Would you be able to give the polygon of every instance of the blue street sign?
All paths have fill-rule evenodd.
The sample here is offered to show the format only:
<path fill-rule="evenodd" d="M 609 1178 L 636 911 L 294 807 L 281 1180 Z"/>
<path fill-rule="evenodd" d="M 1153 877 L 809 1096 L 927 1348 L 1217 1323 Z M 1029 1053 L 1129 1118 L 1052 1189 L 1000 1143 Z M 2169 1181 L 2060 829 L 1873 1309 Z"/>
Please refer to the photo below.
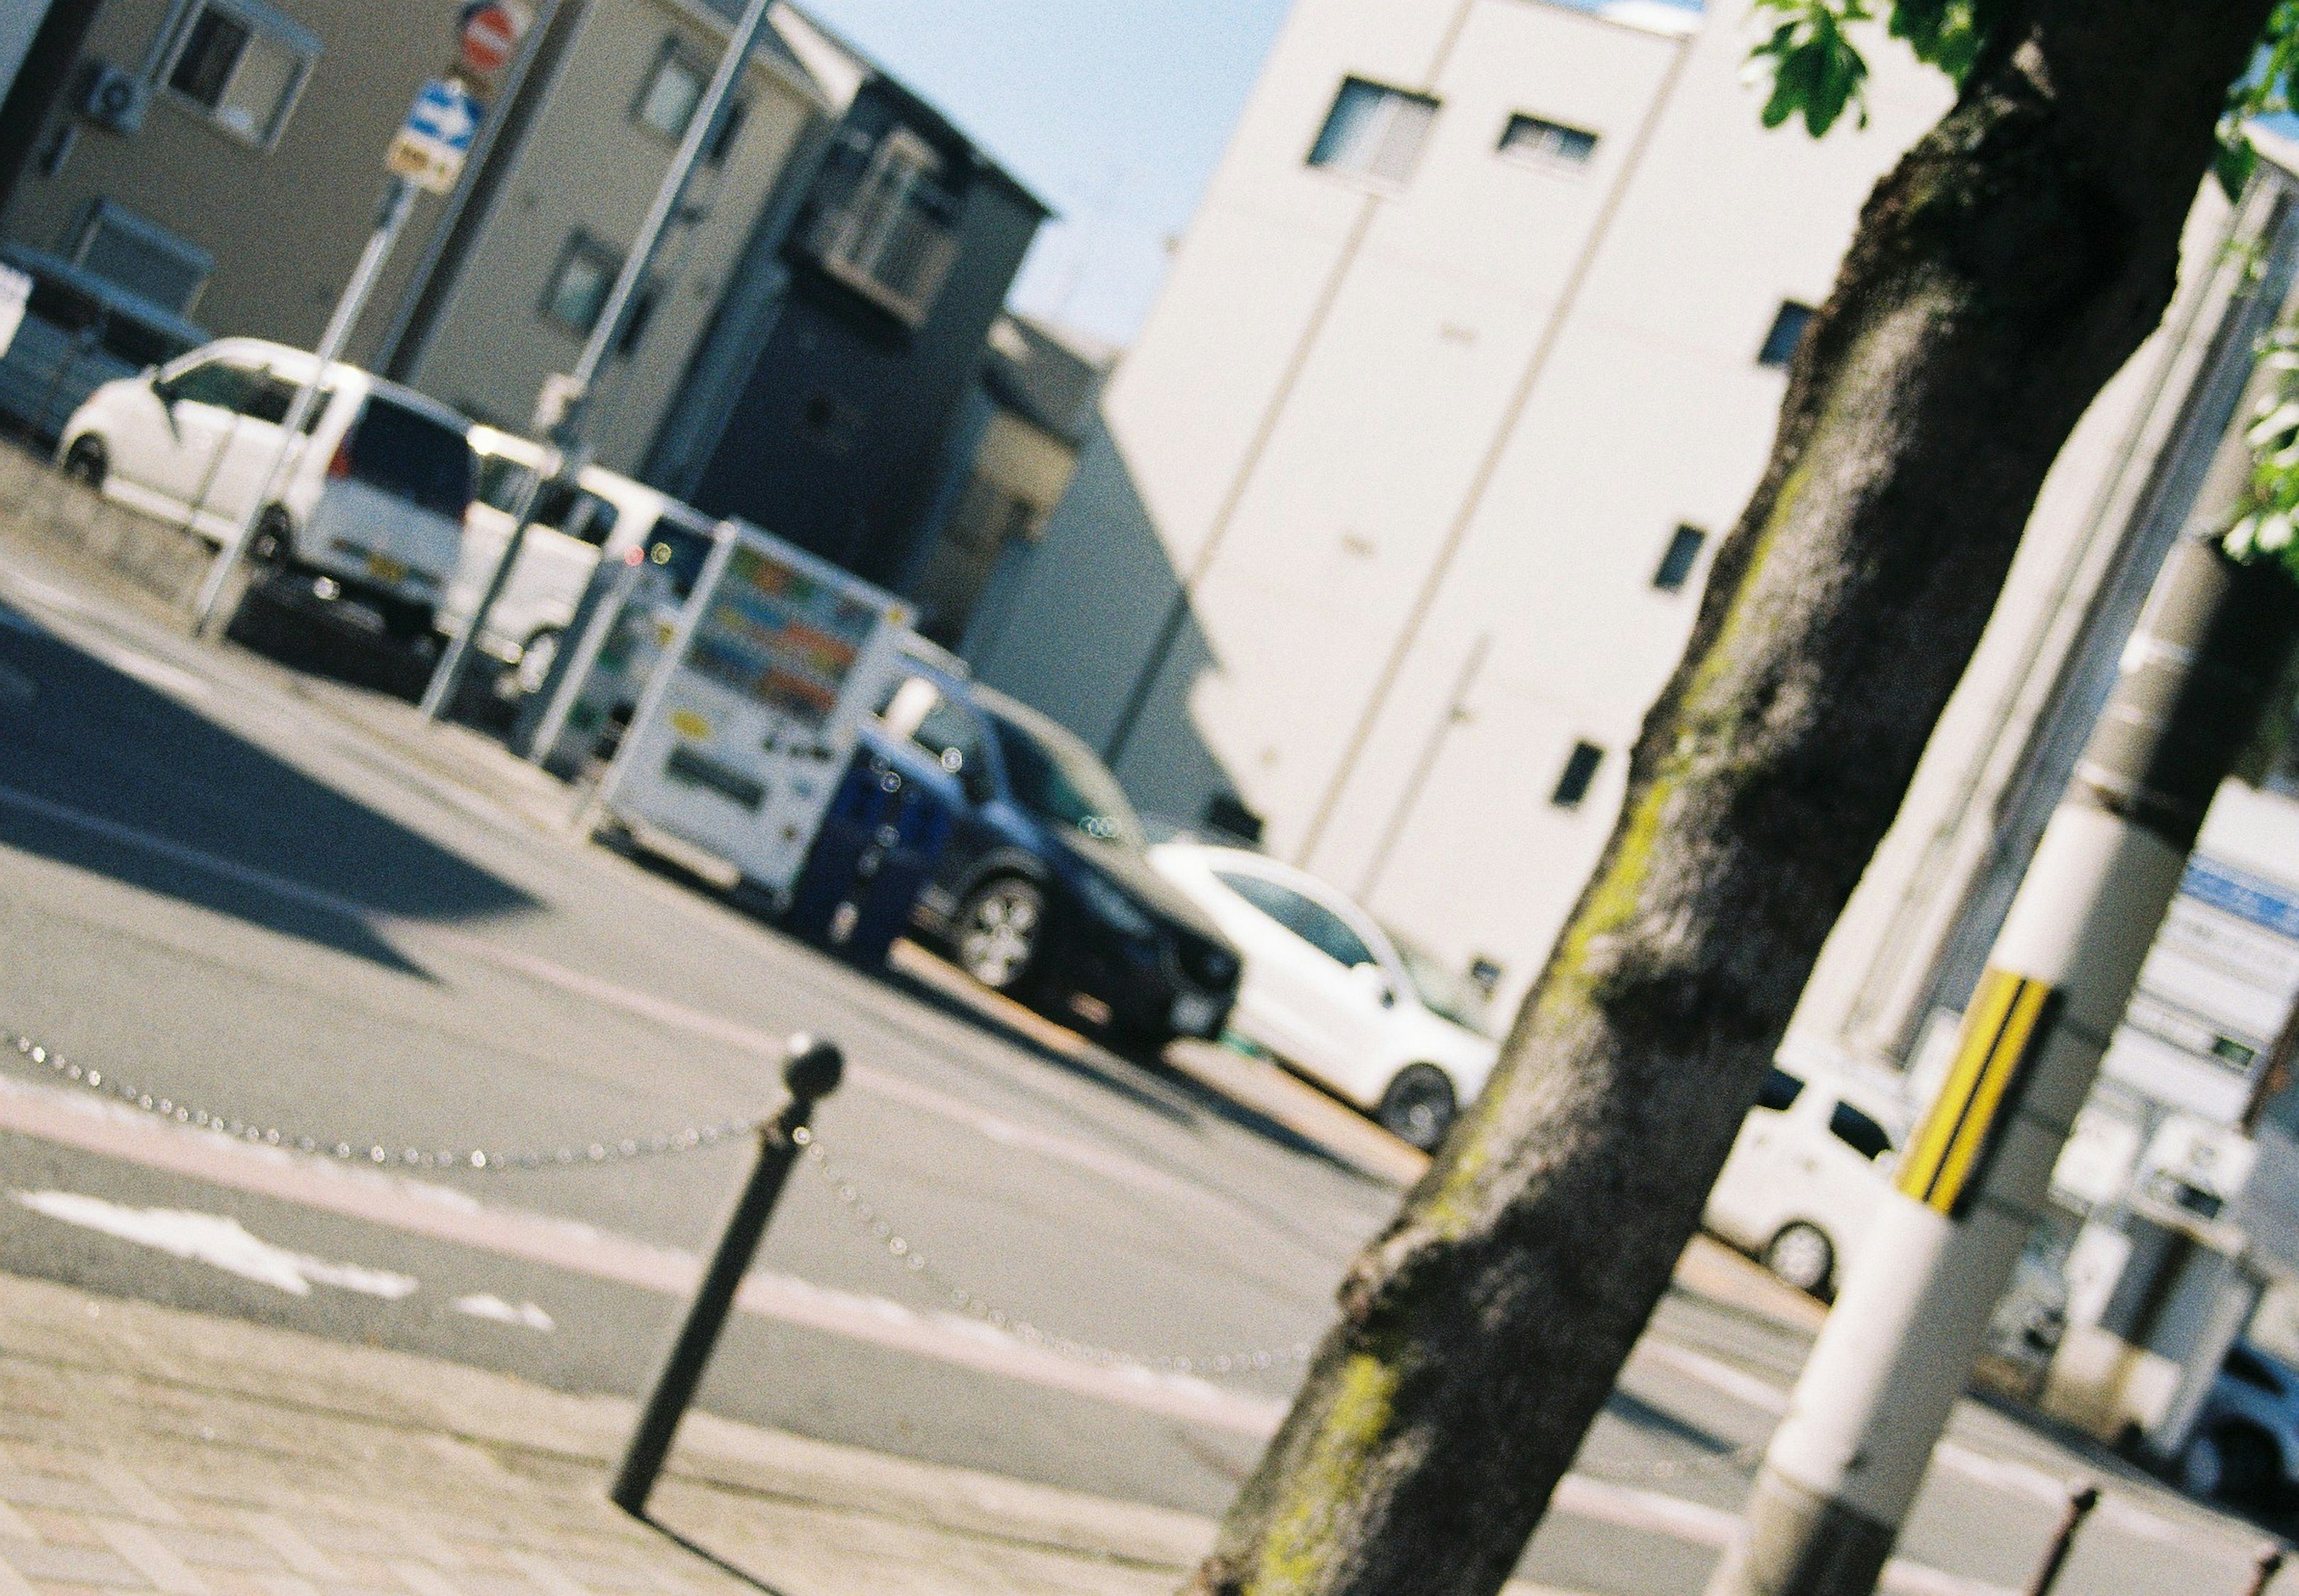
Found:
<path fill-rule="evenodd" d="M 469 153 L 479 124 L 479 108 L 476 101 L 457 84 L 436 80 L 424 84 L 406 121 L 407 132 L 459 154 Z"/>

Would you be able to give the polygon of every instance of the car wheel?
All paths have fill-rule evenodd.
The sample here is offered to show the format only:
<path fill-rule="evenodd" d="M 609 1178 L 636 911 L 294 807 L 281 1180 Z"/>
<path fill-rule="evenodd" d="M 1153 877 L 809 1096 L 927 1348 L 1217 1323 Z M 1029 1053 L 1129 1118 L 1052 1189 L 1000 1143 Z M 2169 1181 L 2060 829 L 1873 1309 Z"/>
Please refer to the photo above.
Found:
<path fill-rule="evenodd" d="M 1801 1221 L 1787 1226 L 1774 1236 L 1764 1251 L 1763 1263 L 1782 1282 L 1815 1298 L 1822 1295 L 1830 1284 L 1835 1265 L 1832 1243 L 1824 1233 L 1813 1226 Z"/>
<path fill-rule="evenodd" d="M 2276 1472 L 2272 1446 L 2262 1437 L 2245 1429 L 2204 1431 L 2193 1437 L 2180 1453 L 2178 1465 L 2179 1484 L 2185 1492 L 2196 1499 L 2237 1503 L 2258 1502 L 2264 1499 Z"/>
<path fill-rule="evenodd" d="M 1038 885 L 1020 877 L 1006 876 L 984 883 L 969 894 L 958 915 L 955 944 L 959 965 L 973 978 L 993 990 L 1009 994 L 1022 987 L 1034 965 L 1042 942 L 1046 899 Z"/>
<path fill-rule="evenodd" d="M 1392 1135 L 1423 1151 L 1432 1150 L 1442 1141 L 1457 1115 L 1457 1104 L 1452 1083 L 1443 1071 L 1428 1064 L 1414 1064 L 1400 1071 L 1386 1089 L 1374 1114 L 1377 1122 Z"/>
<path fill-rule="evenodd" d="M 74 440 L 68 450 L 63 464 L 64 475 L 95 490 L 101 491 L 108 473 L 108 453 L 102 441 L 95 436 L 84 436 Z"/>

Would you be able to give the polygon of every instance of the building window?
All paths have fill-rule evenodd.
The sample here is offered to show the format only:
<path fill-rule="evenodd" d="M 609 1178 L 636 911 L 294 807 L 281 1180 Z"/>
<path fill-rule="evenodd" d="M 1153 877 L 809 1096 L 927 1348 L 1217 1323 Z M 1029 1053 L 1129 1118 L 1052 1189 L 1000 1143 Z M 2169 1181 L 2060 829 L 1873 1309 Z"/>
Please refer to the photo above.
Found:
<path fill-rule="evenodd" d="M 1586 742 L 1577 742 L 1567 760 L 1552 797 L 1551 802 L 1559 809 L 1576 810 L 1586 797 L 1604 759 L 1604 750 Z"/>
<path fill-rule="evenodd" d="M 843 140 L 826 165 L 806 240 L 816 260 L 830 275 L 914 327 L 925 320 L 958 255 L 961 197 L 946 180 L 944 158 L 931 144 L 906 129 L 898 128 L 874 141 L 866 137 Z"/>
<path fill-rule="evenodd" d="M 1680 525 L 1675 530 L 1652 579 L 1652 586 L 1660 591 L 1672 593 L 1679 591 L 1686 585 L 1697 563 L 1708 536 L 1704 531 L 1688 525 Z"/>
<path fill-rule="evenodd" d="M 200 109 L 222 129 L 248 142 L 267 148 L 275 143 L 320 50 L 317 36 L 255 0 L 195 0 L 181 18 L 164 59 L 160 79 L 174 96 Z"/>
<path fill-rule="evenodd" d="M 1573 169 L 1586 166 L 1593 157 L 1599 140 L 1598 134 L 1530 115 L 1515 114 L 1509 119 L 1498 145 L 1499 153 L 1508 158 L 1542 166 Z"/>
<path fill-rule="evenodd" d="M 190 310 L 206 284 L 213 265 L 212 254 L 110 201 L 100 198 L 91 206 L 80 226 L 71 251 L 72 259 L 87 270 L 160 305 L 180 313 Z"/>
<path fill-rule="evenodd" d="M 1813 307 L 1794 301 L 1785 301 L 1780 306 L 1758 354 L 1758 365 L 1768 368 L 1783 369 L 1789 364 L 1814 313 Z"/>
<path fill-rule="evenodd" d="M 587 337 L 596 325 L 622 266 L 618 254 L 580 231 L 569 237 L 540 308 L 544 319 L 576 335 Z"/>
<path fill-rule="evenodd" d="M 672 39 L 666 39 L 631 112 L 635 121 L 674 141 L 683 138 L 705 92 L 709 74 Z"/>
<path fill-rule="evenodd" d="M 737 100 L 729 104 L 723 118 L 705 147 L 702 158 L 705 163 L 713 167 L 723 167 L 730 156 L 744 129 L 749 112 L 748 102 Z"/>
<path fill-rule="evenodd" d="M 1410 180 L 1440 104 L 1433 98 L 1352 77 L 1345 79 L 1307 161 L 1309 166 L 1400 186 Z"/>

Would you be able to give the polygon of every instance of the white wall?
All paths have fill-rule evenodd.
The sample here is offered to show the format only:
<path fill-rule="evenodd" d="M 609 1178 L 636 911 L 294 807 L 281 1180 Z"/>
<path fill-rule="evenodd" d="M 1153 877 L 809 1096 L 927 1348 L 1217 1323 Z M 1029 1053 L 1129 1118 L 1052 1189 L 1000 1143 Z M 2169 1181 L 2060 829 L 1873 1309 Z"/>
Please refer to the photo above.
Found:
<path fill-rule="evenodd" d="M 1869 122 L 1822 139 L 1760 129 L 1738 12 L 1717 7 L 1689 41 L 1525 0 L 1300 0 L 1139 343 L 1111 384 L 1100 439 L 978 669 L 1106 745 L 1178 588 L 1189 580 L 1181 636 L 1117 769 L 1145 806 L 1187 819 L 1222 785 L 1268 819 L 1271 852 L 1307 864 L 1452 959 L 1498 958 L 1512 1001 L 1534 976 L 1615 820 L 1629 744 L 1682 651 L 1700 585 L 1663 594 L 1650 577 L 1679 523 L 1728 533 L 1766 459 L 1785 378 L 1755 359 L 1781 301 L 1823 299 L 1872 184 L 1949 104 L 1946 82 L 1875 38 Z M 1920 963 L 1985 835 L 1988 802 L 2017 747 L 1987 728 L 2023 726 L 2098 567 L 2091 529 L 2160 356 L 2151 352 L 2094 408 L 2048 491 L 1993 628 L 1911 802 L 1835 943 L 1807 1026 L 1831 1043 L 1846 1027 L 1887 932 Z M 1443 104 L 1418 171 L 1401 193 L 1381 194 L 1304 163 L 1341 79 L 1351 73 L 1434 94 Z M 1574 173 L 1515 165 L 1494 149 L 1513 111 L 1599 132 L 1596 160 Z M 1582 739 L 1606 751 L 1594 791 L 1572 811 L 1548 802 L 1568 753 Z M 2199 257 L 2217 237 L 2215 215 L 2195 230 Z M 1950 857 L 1924 845 L 1945 825 Z M 1919 875 L 1926 902 L 1901 903 Z"/>

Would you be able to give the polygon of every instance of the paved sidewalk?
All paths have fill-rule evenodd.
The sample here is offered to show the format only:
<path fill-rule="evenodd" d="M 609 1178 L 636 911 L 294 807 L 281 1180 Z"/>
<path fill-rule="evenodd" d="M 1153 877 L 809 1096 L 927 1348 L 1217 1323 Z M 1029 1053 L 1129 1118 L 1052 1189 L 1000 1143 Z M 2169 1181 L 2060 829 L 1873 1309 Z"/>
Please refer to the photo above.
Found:
<path fill-rule="evenodd" d="M 1191 1517 L 875 1455 L 697 1416 L 690 1418 L 654 1508 L 671 1535 L 630 1519 L 603 1500 L 604 1479 L 631 1417 L 629 1402 L 567 1395 L 459 1367 L 0 1276 L 0 1596 L 88 1596 L 121 1591 L 198 1596 L 751 1596 L 760 1589 L 800 1596 L 1166 1596 L 1209 1542 L 1211 1525 Z"/>

